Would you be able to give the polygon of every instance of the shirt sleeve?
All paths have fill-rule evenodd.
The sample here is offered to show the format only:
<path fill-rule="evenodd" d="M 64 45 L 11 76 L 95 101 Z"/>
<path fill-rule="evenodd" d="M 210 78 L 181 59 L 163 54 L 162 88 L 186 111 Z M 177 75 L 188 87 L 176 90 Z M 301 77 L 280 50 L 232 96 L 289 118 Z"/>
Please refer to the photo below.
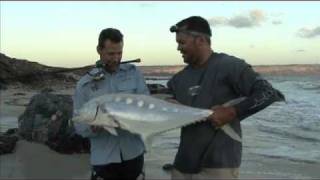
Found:
<path fill-rule="evenodd" d="M 168 80 L 167 85 L 168 90 L 167 88 L 167 94 L 170 94 L 171 96 L 171 98 L 176 99 L 176 97 L 174 93 L 175 91 L 174 92 L 175 88 L 174 82 L 175 80 L 175 76 L 172 77 L 172 78 Z"/>
<path fill-rule="evenodd" d="M 254 71 L 250 65 L 245 64 L 237 70 L 233 71 L 233 75 L 236 72 L 232 79 L 233 88 L 241 95 L 247 97 L 245 100 L 234 106 L 236 109 L 239 120 L 241 120 L 265 108 L 273 103 L 273 102 L 278 101 L 285 100 L 284 95 L 278 90 L 272 87 L 270 83 L 259 75 L 259 74 Z"/>
<path fill-rule="evenodd" d="M 86 95 L 84 92 L 83 88 L 81 86 L 77 86 L 75 90 L 75 92 L 73 96 L 73 117 L 78 116 L 78 111 L 86 101 L 87 96 Z M 97 133 L 93 133 L 91 130 L 90 125 L 85 124 L 83 123 L 79 123 L 75 122 L 74 124 L 75 132 L 83 137 L 93 137 L 97 135 Z"/>

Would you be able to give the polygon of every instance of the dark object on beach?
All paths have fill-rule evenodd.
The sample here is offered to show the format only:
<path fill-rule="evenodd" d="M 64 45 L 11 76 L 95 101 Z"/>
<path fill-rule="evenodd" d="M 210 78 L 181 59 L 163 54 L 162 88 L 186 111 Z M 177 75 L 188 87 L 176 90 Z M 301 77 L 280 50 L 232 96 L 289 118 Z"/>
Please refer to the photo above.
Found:
<path fill-rule="evenodd" d="M 0 79 L 0 90 L 6 90 L 7 88 L 5 83 L 1 81 L 3 80 Z"/>
<path fill-rule="evenodd" d="M 72 100 L 71 96 L 67 95 L 63 95 L 53 94 L 46 92 L 42 92 L 42 93 L 34 95 L 31 99 L 24 113 L 18 118 L 19 135 L 25 139 L 28 140 L 43 143 L 48 140 L 48 137 L 53 136 L 64 136 L 72 131 L 72 126 L 69 125 L 69 120 L 72 115 Z"/>
<path fill-rule="evenodd" d="M 41 91 L 39 92 L 44 93 L 51 93 L 55 91 L 51 88 L 46 87 L 46 88 L 41 89 Z"/>
<path fill-rule="evenodd" d="M 11 135 L 18 136 L 18 128 L 11 128 L 7 130 L 4 134 L 5 135 L 9 135 L 10 136 Z"/>
<path fill-rule="evenodd" d="M 70 95 L 53 94 L 47 91 L 43 91 L 39 94 L 37 94 L 32 97 L 24 113 L 18 118 L 19 124 L 19 135 L 24 139 L 45 144 L 53 150 L 62 153 L 70 154 L 71 153 L 85 153 L 89 152 L 89 144 L 87 138 L 83 138 L 75 134 L 75 130 L 72 122 L 71 122 L 73 110 L 73 101 Z"/>
<path fill-rule="evenodd" d="M 164 164 L 162 168 L 164 171 L 169 171 L 173 170 L 174 167 L 173 164 L 171 164 L 167 163 L 169 164 Z"/>
<path fill-rule="evenodd" d="M 2 134 L 0 134 L 0 155 L 5 154 L 12 153 L 12 152 L 14 149 L 19 138 L 18 139 L 17 132 L 17 128 L 13 128 L 15 129 L 10 129 L 6 132 Z"/>
<path fill-rule="evenodd" d="M 164 85 L 160 84 L 147 84 L 147 88 L 148 87 L 151 94 L 164 94 L 168 92 L 168 90 Z"/>
<path fill-rule="evenodd" d="M 90 151 L 90 143 L 88 139 L 89 138 L 84 138 L 79 135 L 75 134 L 70 136 L 62 138 L 52 138 L 45 142 L 46 145 L 53 150 L 57 152 L 65 154 L 80 153 L 89 153 Z"/>
<path fill-rule="evenodd" d="M 17 93 L 12 94 L 15 96 L 22 96 L 27 94 L 19 92 Z"/>

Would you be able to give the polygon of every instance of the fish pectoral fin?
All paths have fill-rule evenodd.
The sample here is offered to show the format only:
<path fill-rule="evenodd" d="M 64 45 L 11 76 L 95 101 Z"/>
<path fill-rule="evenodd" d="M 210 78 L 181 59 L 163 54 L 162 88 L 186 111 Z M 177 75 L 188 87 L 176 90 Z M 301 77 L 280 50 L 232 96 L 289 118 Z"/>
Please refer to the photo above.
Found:
<path fill-rule="evenodd" d="M 241 138 L 230 125 L 231 124 L 227 124 L 225 125 L 221 127 L 220 127 L 224 132 L 226 134 L 233 139 L 241 143 L 242 143 L 242 139 Z"/>
<path fill-rule="evenodd" d="M 115 136 L 118 136 L 118 134 L 115 128 L 114 127 L 104 126 L 103 128 L 109 132 L 111 134 Z"/>

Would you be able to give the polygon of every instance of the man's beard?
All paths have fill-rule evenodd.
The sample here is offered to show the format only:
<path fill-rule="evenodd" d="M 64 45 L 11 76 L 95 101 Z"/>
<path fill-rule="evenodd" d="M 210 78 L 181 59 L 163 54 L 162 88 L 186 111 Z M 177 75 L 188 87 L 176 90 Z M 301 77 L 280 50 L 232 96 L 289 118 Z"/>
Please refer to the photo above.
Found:
<path fill-rule="evenodd" d="M 195 57 L 191 56 L 187 56 L 183 58 L 183 59 L 186 64 L 192 65 L 198 63 L 195 61 L 197 61 Z"/>

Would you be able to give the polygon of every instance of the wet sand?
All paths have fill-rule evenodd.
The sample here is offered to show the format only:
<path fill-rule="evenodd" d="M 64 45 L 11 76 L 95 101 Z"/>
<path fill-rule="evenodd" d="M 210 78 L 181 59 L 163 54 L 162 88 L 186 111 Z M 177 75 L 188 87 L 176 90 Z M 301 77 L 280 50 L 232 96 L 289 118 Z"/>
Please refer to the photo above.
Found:
<path fill-rule="evenodd" d="M 90 179 L 90 175 L 89 154 L 74 154 L 70 155 L 60 154 L 51 150 L 46 146 L 41 144 L 28 142 L 20 139 L 17 143 L 15 151 L 13 153 L 0 156 L 0 179 L 79 179 Z M 292 179 L 294 178 L 301 179 L 320 178 L 319 173 L 320 165 L 312 164 L 295 163 L 290 161 L 264 158 L 258 161 L 249 159 L 244 161 L 240 171 L 240 179 L 247 179 L 270 178 L 287 178 Z M 169 162 L 164 159 L 146 159 L 145 165 L 146 179 L 170 179 L 170 174 L 162 170 L 162 164 Z M 167 159 L 171 158 L 169 155 Z"/>

